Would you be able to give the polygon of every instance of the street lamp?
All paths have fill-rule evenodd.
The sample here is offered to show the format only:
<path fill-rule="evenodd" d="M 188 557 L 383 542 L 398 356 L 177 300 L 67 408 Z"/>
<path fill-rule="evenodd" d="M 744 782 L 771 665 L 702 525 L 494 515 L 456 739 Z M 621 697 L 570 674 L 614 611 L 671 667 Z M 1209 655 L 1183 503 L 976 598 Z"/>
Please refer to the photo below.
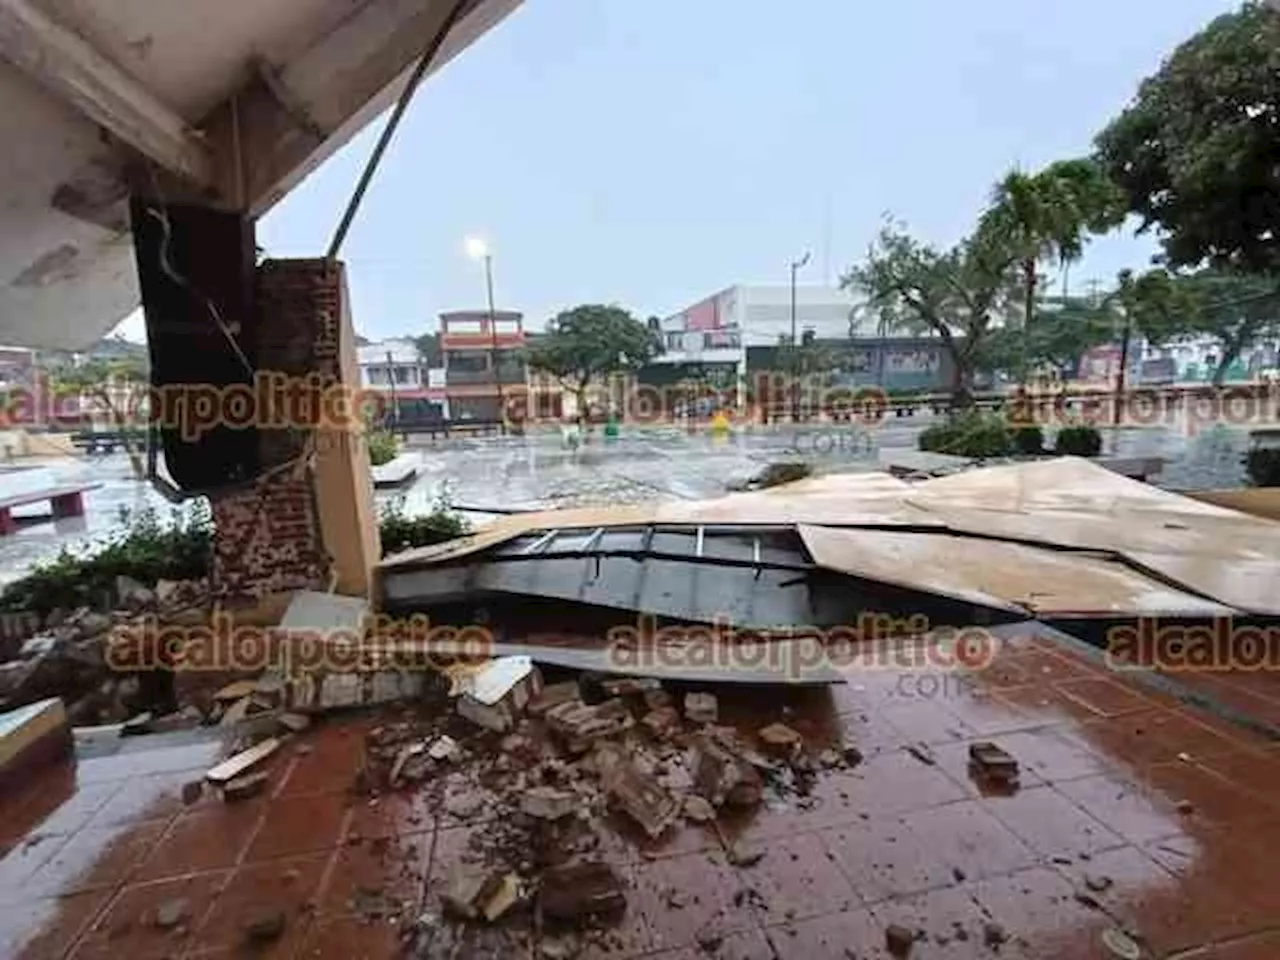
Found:
<path fill-rule="evenodd" d="M 498 405 L 499 431 L 505 434 L 505 402 L 498 362 L 498 348 L 492 274 L 492 256 L 486 241 L 478 237 L 469 237 L 465 243 L 467 255 L 472 259 L 483 260 L 485 271 L 488 317 L 491 346 L 491 364 Z"/>
<path fill-rule="evenodd" d="M 796 380 L 798 371 L 797 330 L 796 278 L 798 270 L 806 265 L 810 259 L 810 254 L 807 250 L 802 258 L 797 261 L 792 261 L 790 265 L 790 333 L 791 365 L 792 419 L 794 423 L 799 420 L 798 412 L 799 394 Z"/>

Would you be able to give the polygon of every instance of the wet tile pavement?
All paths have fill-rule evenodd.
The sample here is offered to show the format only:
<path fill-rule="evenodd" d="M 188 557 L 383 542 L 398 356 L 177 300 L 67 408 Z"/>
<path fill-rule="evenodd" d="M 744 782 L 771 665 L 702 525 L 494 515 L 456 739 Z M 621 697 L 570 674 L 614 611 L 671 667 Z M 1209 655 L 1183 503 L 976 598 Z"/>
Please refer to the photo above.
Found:
<path fill-rule="evenodd" d="M 862 762 L 821 772 L 807 797 L 768 795 L 762 807 L 707 826 L 684 822 L 658 842 L 640 844 L 607 829 L 599 847 L 627 883 L 628 907 L 618 923 L 595 937 L 573 941 L 582 957 L 888 958 L 885 929 L 894 923 L 919 932 L 912 958 L 1117 958 L 1116 931 L 1127 931 L 1149 957 L 1194 960 L 1275 960 L 1280 954 L 1280 899 L 1272 853 L 1280 839 L 1280 745 L 1258 732 L 1241 727 L 1047 637 L 1019 636 L 1004 644 L 994 665 L 973 675 L 898 669 L 850 674 L 849 683 L 829 690 L 758 694 L 720 690 L 723 712 L 746 732 L 781 718 L 816 748 L 857 746 Z M 494 927 L 439 922 L 439 896 L 476 836 L 495 830 L 503 813 L 494 796 L 470 796 L 467 777 L 450 773 L 427 788 L 367 797 L 353 791 L 368 732 L 380 719 L 369 715 L 332 720 L 293 740 L 271 760 L 268 792 L 233 804 L 205 794 L 184 804 L 183 785 L 198 780 L 223 748 L 219 741 L 124 752 L 46 771 L 20 793 L 0 798 L 0 956 L 7 958 L 374 958 L 402 956 L 404 926 L 427 913 L 439 927 L 420 956 L 568 956 L 562 936 L 538 926 L 534 911 L 516 911 Z M 1019 760 L 1019 788 L 994 791 L 968 775 L 968 745 L 991 738 Z M 285 925 L 249 944 L 247 931 L 279 914 Z M 749 846 L 764 855 L 751 866 L 738 854 Z"/>

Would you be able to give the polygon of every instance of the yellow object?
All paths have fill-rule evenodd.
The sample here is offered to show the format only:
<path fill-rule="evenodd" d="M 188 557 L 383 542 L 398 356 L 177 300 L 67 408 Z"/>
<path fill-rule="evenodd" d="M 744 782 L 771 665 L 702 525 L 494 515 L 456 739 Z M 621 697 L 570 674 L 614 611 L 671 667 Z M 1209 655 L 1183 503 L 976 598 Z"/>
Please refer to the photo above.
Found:
<path fill-rule="evenodd" d="M 730 432 L 731 426 L 728 417 L 722 412 L 717 412 L 712 418 L 710 424 L 710 430 L 713 434 L 720 435 L 725 435 Z"/>

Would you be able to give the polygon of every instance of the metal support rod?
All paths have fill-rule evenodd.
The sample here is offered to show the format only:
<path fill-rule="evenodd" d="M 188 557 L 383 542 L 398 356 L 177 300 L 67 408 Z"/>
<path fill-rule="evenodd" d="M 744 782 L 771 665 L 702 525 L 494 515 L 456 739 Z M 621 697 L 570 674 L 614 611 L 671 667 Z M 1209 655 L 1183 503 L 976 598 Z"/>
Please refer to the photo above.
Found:
<path fill-rule="evenodd" d="M 705 528 L 702 526 L 698 526 L 696 532 L 696 540 L 695 555 L 700 558 L 703 556 L 704 550 L 704 542 Z"/>
<path fill-rule="evenodd" d="M 550 542 L 557 536 L 560 531 L 556 528 L 545 533 L 525 549 L 524 555 L 532 555 L 541 553 Z"/>

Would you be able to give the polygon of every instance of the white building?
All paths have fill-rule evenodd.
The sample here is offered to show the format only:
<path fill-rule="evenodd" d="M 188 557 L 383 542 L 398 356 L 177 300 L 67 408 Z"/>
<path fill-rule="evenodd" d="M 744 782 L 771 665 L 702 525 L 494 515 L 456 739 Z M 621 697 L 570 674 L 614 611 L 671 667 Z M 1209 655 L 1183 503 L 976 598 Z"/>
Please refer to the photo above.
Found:
<path fill-rule="evenodd" d="M 362 387 L 385 393 L 388 399 L 394 394 L 400 414 L 405 418 L 417 416 L 413 411 L 425 403 L 436 409 L 436 415 L 448 417 L 444 367 L 430 368 L 423 363 L 414 340 L 407 338 L 390 338 L 385 340 L 356 347 Z"/>

